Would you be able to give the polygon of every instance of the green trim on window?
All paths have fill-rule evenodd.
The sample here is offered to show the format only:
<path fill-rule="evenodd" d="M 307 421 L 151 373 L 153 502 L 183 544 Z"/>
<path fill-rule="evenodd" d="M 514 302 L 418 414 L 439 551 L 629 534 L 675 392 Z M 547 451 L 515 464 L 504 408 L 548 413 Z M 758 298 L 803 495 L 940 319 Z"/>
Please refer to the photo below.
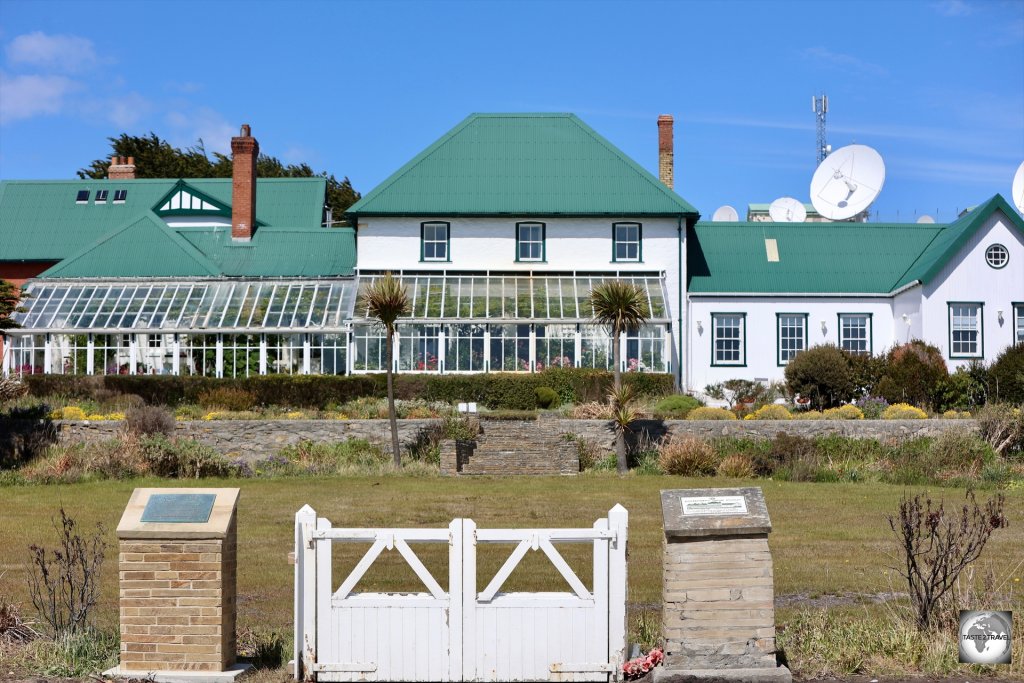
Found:
<path fill-rule="evenodd" d="M 781 317 L 788 316 L 803 317 L 803 347 L 800 351 L 808 349 L 808 313 L 784 312 L 776 313 L 776 359 L 778 367 L 783 367 L 788 364 L 788 360 L 782 363 L 781 356 Z"/>
<path fill-rule="evenodd" d="M 961 360 L 984 359 L 984 302 L 970 301 L 947 301 L 948 353 L 949 360 Z M 980 355 L 953 355 L 952 324 L 952 308 L 954 305 L 967 306 L 979 306 L 979 323 L 978 327 L 979 335 L 979 347 Z"/>
<path fill-rule="evenodd" d="M 450 222 L 442 221 L 425 221 L 421 223 L 420 256 L 419 261 L 429 263 L 451 263 L 451 249 L 450 245 L 451 237 L 451 227 Z M 425 258 L 425 227 L 428 225 L 444 225 L 446 228 L 446 258 L 441 259 L 434 258 L 430 259 Z"/>
<path fill-rule="evenodd" d="M 1018 340 L 1017 337 L 1017 332 L 1018 320 L 1024 320 L 1024 302 L 1010 302 L 1014 312 L 1013 328 L 1011 331 L 1011 337 L 1012 341 L 1011 344 L 1024 343 L 1024 339 Z"/>
<path fill-rule="evenodd" d="M 546 223 L 538 221 L 524 221 L 515 223 L 515 262 L 534 263 L 547 263 L 546 254 Z M 541 258 L 537 259 L 520 259 L 520 226 L 537 226 L 541 226 Z"/>
<path fill-rule="evenodd" d="M 642 234 L 643 227 L 641 222 L 633 221 L 621 221 L 612 223 L 612 263 L 620 262 L 623 263 L 643 263 Z M 635 259 L 617 259 L 617 226 L 637 226 L 638 234 L 637 244 L 638 248 L 638 257 Z"/>
<path fill-rule="evenodd" d="M 710 336 L 711 348 L 711 367 L 747 367 L 746 321 L 747 313 L 743 312 L 710 312 L 711 322 Z M 715 333 L 715 320 L 716 316 L 740 316 L 742 321 L 741 326 L 742 352 L 742 363 L 732 363 L 716 362 Z"/>
<path fill-rule="evenodd" d="M 842 312 L 837 314 L 837 344 L 839 349 L 843 350 L 842 327 L 842 317 L 866 316 L 868 328 L 867 331 L 867 338 L 868 344 L 867 355 L 873 355 L 873 313 L 863 312 Z"/>

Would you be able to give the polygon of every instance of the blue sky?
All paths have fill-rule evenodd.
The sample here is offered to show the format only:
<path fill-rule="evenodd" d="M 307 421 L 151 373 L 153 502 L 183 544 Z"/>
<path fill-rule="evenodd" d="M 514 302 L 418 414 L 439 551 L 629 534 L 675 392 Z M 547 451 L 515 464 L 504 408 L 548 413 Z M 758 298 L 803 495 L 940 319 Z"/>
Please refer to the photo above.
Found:
<path fill-rule="evenodd" d="M 806 201 L 816 158 L 812 95 L 827 91 L 830 101 L 828 141 L 835 148 L 855 142 L 876 147 L 886 160 L 887 176 L 872 219 L 912 220 L 925 212 L 943 221 L 999 192 L 1009 199 L 1013 173 L 1024 158 L 1024 1 L 773 2 L 415 2 L 96 2 L 0 0 L 0 178 L 68 178 L 88 162 L 109 153 L 108 136 L 154 132 L 181 147 L 202 138 L 208 150 L 224 151 L 241 123 L 250 122 L 264 152 L 348 177 L 364 193 L 473 111 L 573 111 L 648 169 L 656 171 L 658 113 L 676 117 L 676 190 L 708 217 L 723 203 L 742 208 L 787 194 Z"/>

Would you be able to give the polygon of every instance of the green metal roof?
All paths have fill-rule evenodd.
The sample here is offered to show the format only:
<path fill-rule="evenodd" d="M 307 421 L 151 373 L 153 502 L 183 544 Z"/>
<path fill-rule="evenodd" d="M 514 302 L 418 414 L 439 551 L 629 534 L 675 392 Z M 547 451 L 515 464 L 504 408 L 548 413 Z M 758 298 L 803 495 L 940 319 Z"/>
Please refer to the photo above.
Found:
<path fill-rule="evenodd" d="M 976 210 L 949 224 L 842 223 L 700 222 L 688 231 L 688 289 L 689 293 L 888 294 L 915 282 L 929 282 L 994 212 L 999 209 L 1024 235 L 1024 221 L 1001 196 L 997 195 Z M 779 261 L 769 262 L 765 243 L 769 238 L 776 241 Z"/>
<path fill-rule="evenodd" d="M 179 179 L 137 179 L 124 180 L 0 181 L 0 260 L 27 261 L 59 260 L 72 255 L 119 227 L 133 223 L 151 211 L 179 183 Z M 258 179 L 257 184 L 257 220 L 260 225 L 289 229 L 317 228 L 321 225 L 326 186 L 326 179 L 316 178 Z M 232 180 L 228 179 L 186 179 L 184 183 L 220 203 L 230 207 Z M 128 190 L 124 203 L 114 203 L 114 192 L 119 189 Z M 89 190 L 89 201 L 82 204 L 75 203 L 79 190 Z M 108 190 L 106 203 L 95 203 L 96 190 Z"/>
<path fill-rule="evenodd" d="M 347 215 L 587 215 L 666 215 L 697 214 L 693 207 L 573 114 L 511 114 L 472 114 L 371 191 L 348 210 Z"/>
<path fill-rule="evenodd" d="M 181 229 L 180 235 L 208 257 L 224 275 L 235 277 L 309 277 L 346 276 L 355 273 L 355 231 L 351 228 L 317 228 L 300 230 L 292 229 L 260 228 L 249 243 L 233 243 L 228 228 L 211 229 Z"/>

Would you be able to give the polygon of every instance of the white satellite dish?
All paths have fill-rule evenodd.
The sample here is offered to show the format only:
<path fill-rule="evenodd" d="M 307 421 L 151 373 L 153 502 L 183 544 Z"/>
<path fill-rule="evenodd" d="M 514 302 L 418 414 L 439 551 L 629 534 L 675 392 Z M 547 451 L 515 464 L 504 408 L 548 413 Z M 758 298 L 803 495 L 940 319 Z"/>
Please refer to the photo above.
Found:
<path fill-rule="evenodd" d="M 725 205 L 720 207 L 714 212 L 712 220 L 715 222 L 737 222 L 739 218 L 738 212 L 731 206 Z"/>
<path fill-rule="evenodd" d="M 1024 161 L 1018 168 L 1013 179 L 1011 193 L 1013 202 L 1016 206 L 1018 210 L 1024 213 Z"/>
<path fill-rule="evenodd" d="M 792 197 L 781 197 L 772 202 L 769 208 L 769 214 L 773 222 L 804 222 L 806 218 L 806 210 L 803 203 Z"/>
<path fill-rule="evenodd" d="M 928 215 L 921 215 L 916 222 L 920 224 L 934 224 L 935 220 L 932 216 Z"/>
<path fill-rule="evenodd" d="M 843 220 L 854 216 L 863 211 L 875 200 L 882 188 L 885 177 L 885 167 L 881 156 L 873 149 L 867 146 L 854 144 L 838 149 L 823 160 L 811 178 L 810 195 L 813 206 L 821 215 L 831 220 Z"/>

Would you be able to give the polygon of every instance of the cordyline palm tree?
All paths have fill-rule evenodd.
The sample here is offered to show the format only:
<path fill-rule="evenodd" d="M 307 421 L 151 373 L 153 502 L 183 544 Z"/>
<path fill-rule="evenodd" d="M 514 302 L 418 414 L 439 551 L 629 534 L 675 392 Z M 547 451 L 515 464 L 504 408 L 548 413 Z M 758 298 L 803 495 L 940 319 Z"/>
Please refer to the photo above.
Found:
<path fill-rule="evenodd" d="M 360 308 L 365 307 L 370 318 L 374 318 L 386 328 L 387 387 L 388 409 L 391 432 L 394 464 L 397 468 L 401 468 L 401 456 L 398 433 L 393 384 L 393 347 L 397 318 L 410 313 L 410 304 L 407 291 L 400 281 L 389 272 L 377 279 L 362 292 L 360 299 Z"/>
<path fill-rule="evenodd" d="M 623 332 L 635 330 L 645 323 L 649 315 L 649 308 L 645 292 L 635 284 L 618 280 L 609 280 L 594 287 L 590 294 L 596 323 L 611 326 L 613 341 L 614 389 L 610 396 L 613 411 L 621 417 L 628 417 L 627 405 L 630 394 L 623 393 L 621 382 L 621 363 L 620 340 Z M 619 473 L 624 474 L 628 468 L 625 449 L 625 429 L 617 429 L 616 443 L 617 467 Z"/>

